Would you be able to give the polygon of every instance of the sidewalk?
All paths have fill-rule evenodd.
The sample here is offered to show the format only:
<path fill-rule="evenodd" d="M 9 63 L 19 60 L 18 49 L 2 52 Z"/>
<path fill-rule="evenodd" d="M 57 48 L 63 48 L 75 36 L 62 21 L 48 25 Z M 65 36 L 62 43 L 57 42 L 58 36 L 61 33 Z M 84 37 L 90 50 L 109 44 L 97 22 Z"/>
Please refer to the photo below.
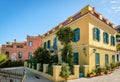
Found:
<path fill-rule="evenodd" d="M 115 69 L 117 70 L 113 71 L 113 73 L 101 76 L 97 76 L 92 78 L 81 78 L 73 80 L 69 80 L 68 82 L 120 82 L 120 69 Z"/>

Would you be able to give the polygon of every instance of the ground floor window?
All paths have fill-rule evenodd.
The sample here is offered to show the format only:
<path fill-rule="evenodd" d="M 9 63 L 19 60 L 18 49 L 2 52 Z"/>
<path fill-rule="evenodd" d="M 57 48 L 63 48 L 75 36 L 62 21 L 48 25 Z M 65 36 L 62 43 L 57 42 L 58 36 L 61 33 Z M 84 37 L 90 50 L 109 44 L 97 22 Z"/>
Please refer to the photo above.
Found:
<path fill-rule="evenodd" d="M 112 62 L 115 62 L 115 55 L 112 55 Z"/>
<path fill-rule="evenodd" d="M 119 54 L 117 54 L 117 61 L 119 61 Z"/>
<path fill-rule="evenodd" d="M 95 53 L 95 63 L 97 69 L 100 65 L 100 54 L 99 53 Z"/>
<path fill-rule="evenodd" d="M 105 54 L 105 65 L 108 64 L 109 64 L 109 58 L 108 54 Z"/>
<path fill-rule="evenodd" d="M 78 59 L 79 61 L 78 56 L 78 52 L 74 53 L 74 64 L 78 65 Z"/>

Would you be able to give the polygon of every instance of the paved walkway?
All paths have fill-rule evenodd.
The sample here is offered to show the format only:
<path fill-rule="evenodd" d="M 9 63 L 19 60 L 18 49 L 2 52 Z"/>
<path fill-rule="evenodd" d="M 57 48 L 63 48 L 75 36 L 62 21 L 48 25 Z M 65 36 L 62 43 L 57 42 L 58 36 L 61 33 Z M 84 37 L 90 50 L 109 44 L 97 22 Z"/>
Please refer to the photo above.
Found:
<path fill-rule="evenodd" d="M 115 69 L 117 70 L 113 71 L 113 73 L 107 75 L 99 76 L 91 78 L 83 78 L 72 80 L 67 81 L 70 82 L 120 82 L 120 69 Z"/>
<path fill-rule="evenodd" d="M 43 77 L 31 72 L 32 71 L 26 70 L 26 78 L 25 82 L 53 82 Z"/>

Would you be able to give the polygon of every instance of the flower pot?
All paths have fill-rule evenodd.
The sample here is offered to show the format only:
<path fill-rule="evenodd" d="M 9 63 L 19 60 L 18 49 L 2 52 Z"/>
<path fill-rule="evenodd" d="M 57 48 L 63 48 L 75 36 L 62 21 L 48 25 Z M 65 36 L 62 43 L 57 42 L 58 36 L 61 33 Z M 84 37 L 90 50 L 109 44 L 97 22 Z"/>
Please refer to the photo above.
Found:
<path fill-rule="evenodd" d="M 100 72 L 100 75 L 104 75 L 105 73 L 104 72 Z"/>
<path fill-rule="evenodd" d="M 94 74 L 90 74 L 90 77 L 94 77 Z"/>

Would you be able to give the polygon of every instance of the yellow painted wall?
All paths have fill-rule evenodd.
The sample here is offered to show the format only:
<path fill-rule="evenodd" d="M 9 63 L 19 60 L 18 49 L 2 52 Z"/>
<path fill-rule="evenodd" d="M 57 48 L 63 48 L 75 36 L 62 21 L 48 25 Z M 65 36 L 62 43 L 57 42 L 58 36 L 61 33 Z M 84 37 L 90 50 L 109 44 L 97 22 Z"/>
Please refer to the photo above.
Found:
<path fill-rule="evenodd" d="M 112 55 L 116 55 L 116 53 L 117 52 L 108 50 L 96 48 L 96 52 L 94 53 L 93 51 L 94 47 L 89 47 L 89 71 L 92 71 L 92 69 L 95 69 L 95 53 L 99 53 L 100 55 L 100 67 L 104 68 L 105 66 L 105 54 L 108 54 L 109 60 L 109 65 L 112 61 Z"/>
<path fill-rule="evenodd" d="M 92 15 L 93 14 L 91 14 L 87 12 L 93 9 L 89 7 L 85 7 L 87 8 L 83 8 L 81 13 L 82 13 L 83 16 L 67 25 L 68 26 L 69 26 L 74 30 L 76 28 L 80 28 L 80 40 L 77 42 L 73 42 L 71 43 L 73 47 L 73 52 L 78 52 L 79 54 L 79 64 L 82 65 L 89 65 L 89 70 L 95 69 L 95 53 L 93 53 L 93 49 L 96 49 L 96 52 L 100 53 L 100 65 L 101 67 L 105 67 L 105 54 L 109 54 L 109 62 L 110 60 L 109 64 L 111 62 L 111 58 L 113 54 L 114 55 L 116 54 L 115 50 L 116 52 L 116 48 L 115 46 L 111 46 L 111 41 L 110 37 L 111 35 L 114 36 L 116 35 L 116 31 L 111 27 L 106 24 L 99 19 Z M 94 27 L 98 27 L 100 30 L 100 42 L 94 40 L 93 37 L 93 29 Z M 46 36 L 42 38 L 42 44 L 43 44 L 49 40 L 51 40 L 51 46 L 53 46 L 53 40 L 55 36 L 55 32 L 53 32 L 53 33 Z M 107 32 L 109 35 L 109 44 L 104 44 L 103 39 L 103 32 Z M 60 50 L 63 46 L 62 47 L 61 42 L 57 41 L 57 43 L 59 50 L 60 52 Z M 86 53 L 84 53 L 83 48 L 86 48 Z M 86 13 L 88 14 L 85 14 Z"/>

